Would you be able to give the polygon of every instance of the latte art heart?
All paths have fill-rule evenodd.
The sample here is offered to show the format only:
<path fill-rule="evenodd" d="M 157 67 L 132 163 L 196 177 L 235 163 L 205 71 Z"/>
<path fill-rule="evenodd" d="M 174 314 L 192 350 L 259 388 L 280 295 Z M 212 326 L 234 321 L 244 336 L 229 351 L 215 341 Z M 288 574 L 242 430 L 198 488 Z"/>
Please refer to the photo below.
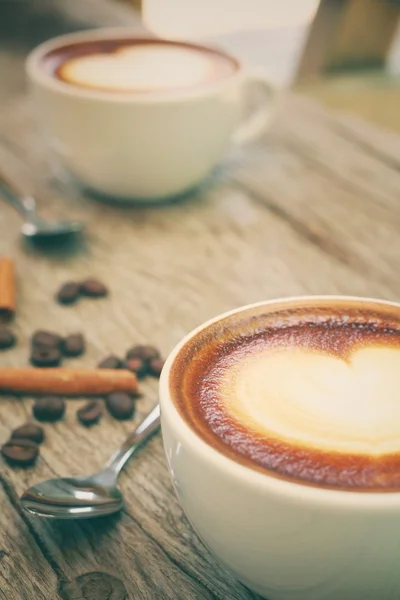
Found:
<path fill-rule="evenodd" d="M 171 375 L 171 392 L 177 407 L 188 424 L 204 441 L 229 458 L 246 466 L 268 474 L 304 484 L 358 491 L 400 491 L 400 309 L 387 304 L 350 300 L 320 302 L 310 300 L 304 304 L 299 301 L 268 309 L 263 307 L 232 315 L 220 322 L 213 323 L 185 346 L 175 360 Z"/>
<path fill-rule="evenodd" d="M 110 39 L 88 40 L 87 41 L 59 48 L 47 55 L 45 62 L 49 72 L 65 83 L 78 87 L 114 93 L 147 94 L 156 94 L 177 91 L 185 91 L 214 83 L 231 75 L 237 70 L 238 66 L 233 59 L 221 52 L 193 44 L 151 39 Z"/>
<path fill-rule="evenodd" d="M 400 350 L 374 346 L 355 350 L 346 360 L 325 353 L 296 348 L 273 349 L 254 354 L 232 366 L 221 379 L 220 392 L 226 411 L 251 431 L 287 442 L 322 450 L 376 455 L 400 451 Z"/>
<path fill-rule="evenodd" d="M 123 48 L 111 54 L 95 54 L 72 59 L 65 63 L 62 71 L 63 77 L 72 83 L 88 86 L 94 88 L 105 87 L 111 90 L 153 91 L 165 88 L 178 88 L 188 86 L 195 86 L 209 78 L 213 70 L 213 63 L 208 55 L 190 49 L 183 51 L 178 47 L 158 46 L 136 46 Z"/>

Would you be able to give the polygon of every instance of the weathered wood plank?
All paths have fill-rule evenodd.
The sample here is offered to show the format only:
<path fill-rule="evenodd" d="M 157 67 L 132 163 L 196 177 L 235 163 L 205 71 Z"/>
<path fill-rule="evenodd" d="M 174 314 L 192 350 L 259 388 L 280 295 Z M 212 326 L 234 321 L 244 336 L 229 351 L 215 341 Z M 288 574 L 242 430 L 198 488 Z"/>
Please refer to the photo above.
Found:
<path fill-rule="evenodd" d="M 0 512 L 1 516 L 0 535 L 0 598 L 4 600 L 19 600 L 31 598 L 38 600 L 47 600 L 52 599 L 57 600 L 56 584 L 57 578 L 51 567 L 42 553 L 25 522 L 12 504 L 13 499 L 9 497 L 14 495 L 0 477 Z"/>
<path fill-rule="evenodd" d="M 190 529 L 176 501 L 166 468 L 160 439 L 155 439 L 128 469 L 122 478 L 122 486 L 126 495 L 126 511 L 120 516 L 83 522 L 60 522 L 48 521 L 26 516 L 32 530 L 50 564 L 55 568 L 60 581 L 72 581 L 78 576 L 88 572 L 108 573 L 122 580 L 131 598 L 206 599 L 231 597 L 238 600 L 244 600 L 256 597 L 233 581 L 215 562 L 208 554 Z M 67 422 L 46 428 L 47 441 L 43 450 L 43 458 L 34 470 L 21 471 L 4 468 L 4 476 L 17 497 L 28 484 L 57 474 L 90 472 L 96 468 L 98 458 L 97 448 L 106 444 L 108 453 L 111 448 L 104 438 L 116 438 L 115 442 L 122 441 L 124 434 L 113 436 L 114 422 L 103 424 L 103 438 L 100 431 L 90 435 L 77 435 L 77 430 L 71 425 L 76 403 L 71 403 Z M 8 429 L 4 415 L 13 413 L 13 424 L 16 411 L 1 411 L 1 438 Z"/>
<path fill-rule="evenodd" d="M 377 149 L 371 151 L 368 133 L 372 128 L 350 128 L 351 119 L 341 121 L 338 115 L 332 116 L 315 103 L 304 98 L 290 96 L 287 102 L 282 104 L 281 118 L 278 116 L 272 137 L 310 161 L 317 170 L 325 172 L 337 180 L 338 184 L 344 183 L 361 196 L 366 196 L 386 205 L 388 209 L 393 209 L 400 190 L 400 183 L 398 158 L 400 150 L 400 136 L 381 133 L 381 143 L 377 135 Z M 386 153 L 383 149 L 386 143 Z"/>

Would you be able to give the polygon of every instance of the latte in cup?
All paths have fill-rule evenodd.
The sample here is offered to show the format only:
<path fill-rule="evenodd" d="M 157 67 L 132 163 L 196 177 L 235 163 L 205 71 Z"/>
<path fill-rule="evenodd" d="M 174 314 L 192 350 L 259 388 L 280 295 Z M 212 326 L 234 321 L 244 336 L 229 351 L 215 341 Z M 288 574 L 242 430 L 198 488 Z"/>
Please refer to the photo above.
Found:
<path fill-rule="evenodd" d="M 167 360 L 160 379 L 161 425 L 166 456 L 175 490 L 189 521 L 208 548 L 245 585 L 267 600 L 394 600 L 400 599 L 400 572 L 398 566 L 400 536 L 400 304 L 365 298 L 334 296 L 317 296 L 271 300 L 223 314 L 197 328 L 178 344 Z"/>
<path fill-rule="evenodd" d="M 210 325 L 185 345 L 175 359 L 170 376 L 170 392 L 180 414 L 193 431 L 216 450 L 237 462 L 268 475 L 305 485 L 360 492 L 368 491 L 379 492 L 400 491 L 400 311 L 389 305 L 342 299 L 274 304 L 272 310 L 267 306 L 232 315 Z"/>
<path fill-rule="evenodd" d="M 44 65 L 48 72 L 61 81 L 70 85 L 99 91 L 135 94 L 164 94 L 169 92 L 186 91 L 192 88 L 201 88 L 233 75 L 238 68 L 237 62 L 228 55 L 213 49 L 186 43 L 147 39 L 116 39 L 92 40 L 59 47 L 47 54 L 44 59 Z"/>
<path fill-rule="evenodd" d="M 27 59 L 26 66 L 36 113 L 53 160 L 57 159 L 75 184 L 108 200 L 158 202 L 186 194 L 198 186 L 213 170 L 231 143 L 242 144 L 260 134 L 271 118 L 274 89 L 258 69 L 250 69 L 222 50 L 210 46 L 155 38 L 140 38 L 129 28 L 111 28 L 77 32 L 49 40 L 31 52 Z M 250 111 L 244 111 L 249 85 L 258 87 L 260 92 Z"/>

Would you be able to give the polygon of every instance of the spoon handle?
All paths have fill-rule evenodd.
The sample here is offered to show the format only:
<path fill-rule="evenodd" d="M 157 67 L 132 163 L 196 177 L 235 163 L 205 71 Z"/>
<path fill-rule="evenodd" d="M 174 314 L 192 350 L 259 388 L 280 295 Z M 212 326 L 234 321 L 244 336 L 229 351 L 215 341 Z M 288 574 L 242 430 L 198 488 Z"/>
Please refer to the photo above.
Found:
<path fill-rule="evenodd" d="M 25 216 L 31 219 L 36 216 L 35 212 L 36 206 L 34 198 L 28 195 L 18 181 L 16 176 L 6 173 L 4 167 L 0 167 L 0 191 L 4 199 L 17 210 Z"/>
<path fill-rule="evenodd" d="M 158 403 L 153 409 L 143 420 L 134 431 L 130 434 L 121 447 L 111 458 L 108 462 L 104 470 L 109 473 L 111 472 L 116 478 L 128 460 L 136 450 L 154 434 L 157 432 L 160 426 L 160 407 Z"/>

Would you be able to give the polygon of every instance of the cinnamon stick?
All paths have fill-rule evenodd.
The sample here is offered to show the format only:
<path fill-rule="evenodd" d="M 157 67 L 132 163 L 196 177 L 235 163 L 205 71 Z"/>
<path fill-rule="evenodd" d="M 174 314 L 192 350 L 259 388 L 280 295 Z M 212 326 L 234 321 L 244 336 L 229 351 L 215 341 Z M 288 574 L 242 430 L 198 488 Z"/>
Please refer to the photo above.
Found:
<path fill-rule="evenodd" d="M 99 369 L 38 368 L 13 368 L 0 368 L 0 392 L 9 392 L 29 394 L 50 394 L 70 396 L 93 396 L 106 395 L 118 391 L 135 393 L 137 389 L 137 378 L 133 373 L 127 370 Z"/>
<path fill-rule="evenodd" d="M 4 257 L 0 257 L 0 318 L 10 319 L 14 315 L 16 302 L 16 292 L 15 275 L 14 264 L 11 258 Z"/>

